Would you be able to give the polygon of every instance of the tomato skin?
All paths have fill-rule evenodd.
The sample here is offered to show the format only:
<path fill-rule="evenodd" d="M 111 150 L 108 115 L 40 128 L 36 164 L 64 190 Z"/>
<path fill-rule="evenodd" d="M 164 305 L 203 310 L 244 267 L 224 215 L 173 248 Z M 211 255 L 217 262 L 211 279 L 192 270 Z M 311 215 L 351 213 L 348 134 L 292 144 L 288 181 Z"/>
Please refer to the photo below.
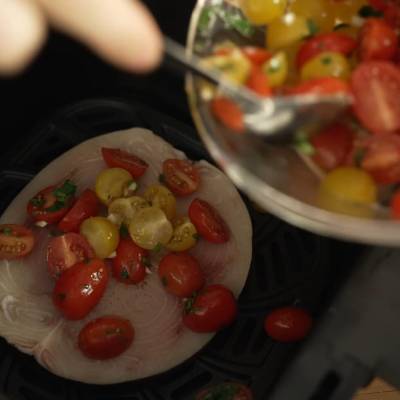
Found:
<path fill-rule="evenodd" d="M 148 165 L 145 161 L 134 155 L 123 150 L 114 148 L 101 148 L 103 158 L 108 167 L 113 168 L 121 168 L 126 170 L 135 178 L 139 178 L 147 171 Z"/>
<path fill-rule="evenodd" d="M 210 103 L 211 111 L 216 119 L 226 127 L 231 130 L 237 133 L 244 133 L 245 129 L 243 114 L 239 106 L 235 102 L 228 98 L 224 97 L 218 97 L 213 99 Z"/>
<path fill-rule="evenodd" d="M 61 273 L 79 262 L 82 262 L 94 257 L 95 255 L 94 251 L 84 237 L 76 233 L 71 232 L 51 239 L 48 244 L 46 257 L 48 269 L 50 276 L 57 278 L 61 275 Z"/>
<path fill-rule="evenodd" d="M 390 203 L 391 210 L 391 214 L 392 218 L 397 219 L 395 220 L 400 220 L 400 191 L 397 191 L 393 196 L 391 200 L 391 205 Z"/>
<path fill-rule="evenodd" d="M 90 359 L 101 360 L 105 360 L 117 357 L 128 349 L 131 345 L 133 341 L 135 332 L 133 327 L 129 320 L 114 316 L 104 316 L 91 321 L 82 328 L 78 337 L 78 345 L 83 354 Z"/>
<path fill-rule="evenodd" d="M 345 163 L 347 156 L 351 150 L 353 145 L 354 135 L 352 131 L 345 125 L 340 123 L 336 123 L 326 128 L 321 132 L 313 136 L 310 141 L 316 151 L 312 157 L 314 161 L 318 165 L 325 170 L 329 171 L 342 165 Z"/>
<path fill-rule="evenodd" d="M 69 320 L 79 320 L 85 317 L 99 302 L 105 291 L 109 278 L 108 271 L 103 261 L 99 259 L 93 259 L 87 262 L 81 262 L 64 271 L 56 283 L 53 292 L 53 303 L 62 313 L 65 318 Z"/>
<path fill-rule="evenodd" d="M 336 32 L 331 32 L 317 35 L 306 41 L 299 50 L 296 60 L 296 65 L 298 69 L 301 69 L 304 64 L 322 52 L 337 52 L 346 55 L 350 54 L 357 48 L 357 41 L 348 35 Z"/>
<path fill-rule="evenodd" d="M 328 95 L 331 94 L 340 94 L 340 93 L 349 95 L 351 94 L 350 87 L 347 82 L 341 79 L 332 77 L 325 77 L 321 78 L 317 78 L 306 81 L 295 86 L 287 89 L 286 94 L 291 95 L 314 94 Z"/>
<path fill-rule="evenodd" d="M 247 87 L 258 95 L 263 97 L 267 97 L 272 95 L 272 91 L 269 85 L 267 76 L 259 66 L 253 66 L 249 77 L 246 83 Z"/>
<path fill-rule="evenodd" d="M 100 205 L 99 201 L 95 193 L 91 189 L 86 189 L 80 196 L 72 207 L 58 224 L 59 229 L 64 232 L 79 232 L 79 228 L 81 223 L 87 218 L 95 216 L 99 213 Z"/>
<path fill-rule="evenodd" d="M 276 309 L 266 316 L 264 326 L 266 333 L 273 339 L 280 342 L 295 342 L 304 339 L 310 331 L 312 327 L 312 319 L 308 312 L 300 308 L 288 306 L 286 307 Z"/>
<path fill-rule="evenodd" d="M 9 260 L 23 257 L 29 254 L 32 250 L 34 246 L 35 242 L 34 236 L 32 231 L 24 226 L 15 224 L 2 224 L 0 227 L 0 259 L 5 259 Z"/>
<path fill-rule="evenodd" d="M 197 260 L 193 257 L 184 253 L 170 253 L 163 257 L 159 265 L 158 273 L 164 286 L 167 291 L 179 297 L 188 297 L 203 287 L 205 282 L 204 276 Z"/>
<path fill-rule="evenodd" d="M 353 108 L 356 115 L 364 127 L 377 134 L 390 133 L 397 132 L 400 128 L 400 103 L 398 100 L 400 96 L 400 71 L 396 66 L 389 62 L 383 61 L 369 61 L 361 63 L 353 72 L 351 79 L 351 85 L 354 98 Z"/>
<path fill-rule="evenodd" d="M 241 48 L 242 51 L 246 56 L 253 64 L 261 66 L 263 64 L 272 57 L 272 53 L 265 49 L 260 47 L 252 46 L 245 46 Z"/>
<path fill-rule="evenodd" d="M 229 241 L 230 235 L 229 229 L 226 223 L 214 207 L 205 201 L 197 198 L 191 202 L 189 209 L 189 217 L 191 221 L 195 226 L 199 234 L 206 240 L 213 243 L 224 243 Z"/>
<path fill-rule="evenodd" d="M 112 259 L 113 271 L 113 276 L 119 281 L 126 284 L 136 284 L 144 280 L 146 273 L 146 268 L 144 264 L 145 258 L 149 255 L 148 251 L 136 245 L 131 239 L 123 238 L 120 241 L 116 251 L 116 257 Z"/>
<path fill-rule="evenodd" d="M 235 298 L 232 292 L 222 285 L 210 285 L 201 290 L 195 298 L 192 305 L 183 318 L 183 323 L 191 330 L 198 333 L 204 333 L 215 332 L 232 323 L 236 317 L 237 313 L 237 306 Z"/>
<path fill-rule="evenodd" d="M 359 56 L 361 61 L 382 60 L 390 60 L 394 58 L 398 47 L 398 38 L 394 29 L 387 23 L 383 20 L 378 18 L 368 18 L 360 31 L 360 39 Z"/>
<path fill-rule="evenodd" d="M 175 195 L 180 196 L 186 196 L 191 194 L 195 192 L 198 188 L 200 184 L 200 175 L 196 167 L 189 160 L 173 159 L 168 159 L 163 162 L 163 173 L 165 182 L 168 187 Z"/>
<path fill-rule="evenodd" d="M 230 396 L 231 392 L 233 397 L 226 398 L 228 400 L 252 400 L 253 398 L 252 394 L 249 388 L 242 384 L 235 382 L 224 382 L 210 387 L 203 390 L 196 396 L 196 400 L 215 400 L 223 398 L 225 394 L 229 393 Z"/>

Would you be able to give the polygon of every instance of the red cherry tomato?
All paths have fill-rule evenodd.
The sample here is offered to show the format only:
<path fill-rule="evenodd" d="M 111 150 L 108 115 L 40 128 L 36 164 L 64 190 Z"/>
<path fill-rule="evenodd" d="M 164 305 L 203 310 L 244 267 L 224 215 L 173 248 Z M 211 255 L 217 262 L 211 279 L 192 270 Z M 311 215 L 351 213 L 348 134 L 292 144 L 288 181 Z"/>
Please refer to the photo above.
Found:
<path fill-rule="evenodd" d="M 311 138 L 311 142 L 314 147 L 315 152 L 312 158 L 319 166 L 325 170 L 329 171 L 344 164 L 348 155 L 352 148 L 354 136 L 353 132 L 345 125 L 340 123 L 336 123 L 326 128 L 321 132 Z"/>
<path fill-rule="evenodd" d="M 252 400 L 253 398 L 252 394 L 249 388 L 242 384 L 234 382 L 224 382 L 205 389 L 200 392 L 196 397 L 196 400 L 216 400 L 220 399 L 231 400 Z"/>
<path fill-rule="evenodd" d="M 79 232 L 79 228 L 81 223 L 86 219 L 97 215 L 100 208 L 100 204 L 98 199 L 95 193 L 91 189 L 86 189 L 81 195 L 78 199 L 73 206 L 59 223 L 58 226 L 59 229 L 65 232 Z"/>
<path fill-rule="evenodd" d="M 235 320 L 237 313 L 237 306 L 235 298 L 232 292 L 222 285 L 210 285 L 199 292 L 192 302 L 192 300 L 187 301 L 185 314 L 183 318 L 183 323 L 192 331 L 200 333 L 215 332 L 229 325 Z"/>
<path fill-rule="evenodd" d="M 32 251 L 35 241 L 32 231 L 24 226 L 20 225 L 12 224 L 2 224 L 0 227 L 0 259 L 6 259 L 10 260 L 26 256 Z"/>
<path fill-rule="evenodd" d="M 203 287 L 205 282 L 203 273 L 197 260 L 193 257 L 187 254 L 182 253 L 176 254 L 172 253 L 164 256 L 159 265 L 158 273 L 163 284 L 167 291 L 179 297 L 188 297 Z"/>
<path fill-rule="evenodd" d="M 281 342 L 292 342 L 301 340 L 307 336 L 312 327 L 312 319 L 308 312 L 302 309 L 294 307 L 283 307 L 273 311 L 266 317 L 264 325 L 266 333 L 275 340 Z"/>
<path fill-rule="evenodd" d="M 390 62 L 380 61 L 368 61 L 360 64 L 352 73 L 351 82 L 354 98 L 354 110 L 361 123 L 368 129 L 374 133 L 392 133 L 400 130 L 400 70 Z"/>
<path fill-rule="evenodd" d="M 46 258 L 48 267 L 49 274 L 54 278 L 58 278 L 63 271 L 71 267 L 77 263 L 93 258 L 95 254 L 87 240 L 79 234 L 75 233 L 69 233 L 53 238 L 48 243 L 47 254 Z"/>
<path fill-rule="evenodd" d="M 368 3 L 374 8 L 379 11 L 383 11 L 386 9 L 388 1 L 386 0 L 368 0 Z"/>
<path fill-rule="evenodd" d="M 322 52 L 336 52 L 341 53 L 344 55 L 349 55 L 357 48 L 357 41 L 351 37 L 342 33 L 336 32 L 331 32 L 317 35 L 308 40 L 302 45 L 297 54 L 296 63 L 298 69 L 301 69 L 304 64 Z"/>
<path fill-rule="evenodd" d="M 390 60 L 394 58 L 398 47 L 398 40 L 396 32 L 389 24 L 381 19 L 374 18 L 367 19 L 360 32 L 359 56 L 362 61 L 379 60 Z"/>
<path fill-rule="evenodd" d="M 148 165 L 145 161 L 134 155 L 123 150 L 112 148 L 101 148 L 103 158 L 108 167 L 113 168 L 113 167 L 120 168 L 127 170 L 134 178 L 139 178 L 147 171 Z"/>
<path fill-rule="evenodd" d="M 336 94 L 341 93 L 350 95 L 351 93 L 348 83 L 338 78 L 330 77 L 325 77 L 321 78 L 318 78 L 306 81 L 286 90 L 286 94 L 291 95 L 314 94 L 319 94 L 323 95 Z"/>
<path fill-rule="evenodd" d="M 263 48 L 252 46 L 245 46 L 241 48 L 242 51 L 250 61 L 254 64 L 259 66 L 263 64 L 272 57 L 272 53 L 267 50 Z"/>
<path fill-rule="evenodd" d="M 253 66 L 249 77 L 246 83 L 247 87 L 258 95 L 263 97 L 267 97 L 272 95 L 272 91 L 268 83 L 268 79 L 266 74 L 262 70 L 259 66 Z"/>
<path fill-rule="evenodd" d="M 185 196 L 189 195 L 193 193 L 198 189 L 200 182 L 200 175 L 196 167 L 188 160 L 173 159 L 169 159 L 164 161 L 163 166 L 163 173 L 165 182 L 168 187 L 175 195 L 180 196 Z"/>
<path fill-rule="evenodd" d="M 56 282 L 53 292 L 53 303 L 62 313 L 66 319 L 73 320 L 79 320 L 85 317 L 99 302 L 105 291 L 109 279 L 107 269 L 103 261 L 99 259 L 93 259 L 86 262 L 79 262 L 65 271 Z"/>
<path fill-rule="evenodd" d="M 391 214 L 392 218 L 397 219 L 395 220 L 400 220 L 400 191 L 397 191 L 393 196 L 391 200 L 391 205 L 390 203 L 391 210 Z"/>
<path fill-rule="evenodd" d="M 121 238 L 116 251 L 116 257 L 112 260 L 113 270 L 113 276 L 119 281 L 128 284 L 136 284 L 144 280 L 146 273 L 145 263 L 148 256 L 148 251 L 138 246 L 129 238 Z"/>
<path fill-rule="evenodd" d="M 245 128 L 243 114 L 239 106 L 234 102 L 228 98 L 223 97 L 219 97 L 214 99 L 210 102 L 211 111 L 216 119 L 226 127 L 231 130 L 235 132 L 240 133 L 244 132 Z"/>
<path fill-rule="evenodd" d="M 114 358 L 126 351 L 132 344 L 134 337 L 134 329 L 130 321 L 116 316 L 105 316 L 91 321 L 83 327 L 79 334 L 78 341 L 78 345 L 83 354 L 90 359 L 103 360 Z"/>

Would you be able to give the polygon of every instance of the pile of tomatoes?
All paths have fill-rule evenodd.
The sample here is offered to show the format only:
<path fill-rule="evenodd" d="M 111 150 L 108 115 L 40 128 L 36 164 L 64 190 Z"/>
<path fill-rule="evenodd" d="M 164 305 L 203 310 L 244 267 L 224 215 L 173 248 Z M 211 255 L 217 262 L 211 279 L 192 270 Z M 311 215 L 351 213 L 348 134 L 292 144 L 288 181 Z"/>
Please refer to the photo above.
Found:
<path fill-rule="evenodd" d="M 265 47 L 237 46 L 230 42 L 217 43 L 211 56 L 204 58 L 205 65 L 219 69 L 232 81 L 245 85 L 260 96 L 345 93 L 353 97 L 353 105 L 343 120 L 324 128 L 319 133 L 306 135 L 307 145 L 307 154 L 320 169 L 324 177 L 321 183 L 319 196 L 369 207 L 377 202 L 385 206 L 388 201 L 387 194 L 391 193 L 391 217 L 400 219 L 400 192 L 395 192 L 400 180 L 400 52 L 399 43 L 400 9 L 399 2 L 388 0 L 241 0 L 241 7 L 244 14 L 252 24 L 266 27 Z M 243 116 L 239 107 L 229 99 L 217 95 L 211 102 L 211 109 L 216 118 L 230 129 L 239 132 L 244 130 Z M 389 188 L 385 191 L 385 199 L 381 198 L 379 189 L 383 186 Z M 352 214 L 352 208 L 342 207 L 342 211 Z"/>
<path fill-rule="evenodd" d="M 102 154 L 106 167 L 97 177 L 94 190 L 86 188 L 76 197 L 77 187 L 71 179 L 45 188 L 31 198 L 27 205 L 27 212 L 33 222 L 39 227 L 51 226 L 52 237 L 49 241 L 46 258 L 49 275 L 56 280 L 53 292 L 53 303 L 67 320 L 79 320 L 85 318 L 102 299 L 111 276 L 123 284 L 136 285 L 144 281 L 152 268 L 152 256 L 162 251 L 164 255 L 159 263 L 158 275 L 166 291 L 181 299 L 183 304 L 183 323 L 194 332 L 214 332 L 231 323 L 236 317 L 237 309 L 235 297 L 229 289 L 221 285 L 206 285 L 206 279 L 198 260 L 187 253 L 201 239 L 218 245 L 230 241 L 230 231 L 228 226 L 215 208 L 202 199 L 195 198 L 191 201 L 187 216 L 176 216 L 177 197 L 191 196 L 198 190 L 201 180 L 199 172 L 194 164 L 188 160 L 168 159 L 163 162 L 163 171 L 159 178 L 159 182 L 142 189 L 139 196 L 139 181 L 148 168 L 147 163 L 133 154 L 118 149 L 102 148 Z M 91 321 L 82 328 L 78 338 L 78 347 L 87 357 L 95 359 L 106 359 L 118 356 L 130 346 L 134 338 L 134 328 L 129 320 L 114 315 L 102 317 Z M 10 259 L 27 256 L 33 250 L 35 239 L 33 230 L 21 225 L 0 225 L 0 259 Z"/>

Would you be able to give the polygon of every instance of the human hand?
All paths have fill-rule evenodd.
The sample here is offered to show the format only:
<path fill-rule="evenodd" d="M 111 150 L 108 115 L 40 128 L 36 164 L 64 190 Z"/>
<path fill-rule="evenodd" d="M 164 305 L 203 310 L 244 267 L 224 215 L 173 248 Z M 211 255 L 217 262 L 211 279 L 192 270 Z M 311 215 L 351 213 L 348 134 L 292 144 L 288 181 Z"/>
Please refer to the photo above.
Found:
<path fill-rule="evenodd" d="M 162 47 L 161 34 L 153 18 L 139 0 L 0 0 L 0 74 L 14 74 L 26 67 L 36 54 L 45 40 L 48 25 L 53 26 L 86 44 L 100 56 L 115 65 L 130 71 L 144 72 L 155 67 L 161 61 Z"/>

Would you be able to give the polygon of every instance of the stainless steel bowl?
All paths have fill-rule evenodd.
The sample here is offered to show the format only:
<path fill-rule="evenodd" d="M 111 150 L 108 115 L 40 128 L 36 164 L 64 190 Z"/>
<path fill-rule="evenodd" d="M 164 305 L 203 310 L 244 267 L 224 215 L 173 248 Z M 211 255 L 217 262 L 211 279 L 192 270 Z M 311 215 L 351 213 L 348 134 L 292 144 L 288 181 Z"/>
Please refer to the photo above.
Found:
<path fill-rule="evenodd" d="M 400 246 L 400 223 L 390 220 L 387 211 L 379 206 L 369 207 L 354 204 L 334 203 L 327 204 L 318 194 L 320 178 L 319 172 L 290 146 L 268 144 L 252 136 L 233 134 L 217 123 L 210 114 L 208 105 L 204 95 L 204 84 L 200 79 L 188 74 L 186 85 L 192 115 L 200 135 L 211 155 L 236 185 L 261 207 L 267 211 L 290 223 L 319 234 L 374 245 Z M 235 5 L 235 0 L 199 0 L 192 15 L 187 44 L 187 51 L 202 56 L 209 52 L 213 44 L 228 39 L 240 44 L 249 43 L 263 44 L 264 32 L 259 27 L 253 30 L 251 26 L 235 25 L 235 17 L 240 11 Z M 216 17 L 210 10 L 215 7 L 219 10 Z"/>

